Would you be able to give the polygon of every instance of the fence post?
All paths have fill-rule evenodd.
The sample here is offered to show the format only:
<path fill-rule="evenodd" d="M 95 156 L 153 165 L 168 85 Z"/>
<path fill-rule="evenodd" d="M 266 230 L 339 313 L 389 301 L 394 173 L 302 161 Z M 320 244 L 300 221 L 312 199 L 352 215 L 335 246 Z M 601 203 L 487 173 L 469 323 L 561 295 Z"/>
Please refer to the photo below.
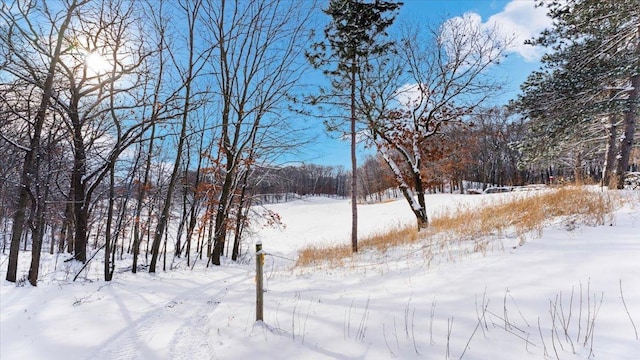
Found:
<path fill-rule="evenodd" d="M 264 254 L 262 250 L 262 244 L 260 240 L 256 244 L 256 321 L 263 321 L 263 272 Z"/>

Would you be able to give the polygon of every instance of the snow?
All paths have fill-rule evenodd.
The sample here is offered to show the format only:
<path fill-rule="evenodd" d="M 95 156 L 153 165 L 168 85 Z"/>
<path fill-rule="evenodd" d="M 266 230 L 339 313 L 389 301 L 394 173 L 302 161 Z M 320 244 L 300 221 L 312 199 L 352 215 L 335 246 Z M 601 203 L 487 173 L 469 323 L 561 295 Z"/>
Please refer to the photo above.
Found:
<path fill-rule="evenodd" d="M 397 248 L 382 254 L 364 250 L 343 267 L 315 266 L 303 269 L 291 268 L 298 250 L 308 245 L 349 244 L 350 207 L 348 200 L 312 198 L 268 206 L 281 215 L 283 225 L 278 228 L 257 228 L 248 246 L 250 250 L 259 239 L 266 253 L 265 264 L 264 322 L 255 322 L 255 266 L 251 252 L 239 263 L 226 262 L 223 266 L 206 268 L 201 260 L 191 271 L 182 260 L 173 265 L 178 269 L 165 272 L 130 274 L 127 260 L 118 263 L 119 269 L 110 284 L 100 280 L 101 262 L 91 263 L 88 275 L 72 283 L 78 265 L 43 255 L 43 280 L 38 287 L 20 286 L 4 281 L 0 285 L 0 359 L 387 359 L 391 358 L 533 359 L 554 358 L 569 359 L 636 359 L 640 346 L 634 327 L 640 327 L 640 278 L 637 260 L 640 256 L 640 194 L 628 191 L 629 202 L 600 227 L 551 221 L 540 237 L 532 236 L 520 247 L 516 237 L 495 238 L 487 255 L 465 251 L 454 244 L 434 248 L 425 243 Z M 413 214 L 404 200 L 359 206 L 361 237 L 401 224 L 414 224 Z M 526 196 L 525 192 L 487 195 L 429 195 L 427 199 L 430 216 L 446 207 L 454 209 L 461 205 L 478 206 L 510 196 Z M 6 254 L 0 258 L 0 276 L 6 277 Z M 28 266 L 28 255 L 21 254 L 21 265 Z"/>

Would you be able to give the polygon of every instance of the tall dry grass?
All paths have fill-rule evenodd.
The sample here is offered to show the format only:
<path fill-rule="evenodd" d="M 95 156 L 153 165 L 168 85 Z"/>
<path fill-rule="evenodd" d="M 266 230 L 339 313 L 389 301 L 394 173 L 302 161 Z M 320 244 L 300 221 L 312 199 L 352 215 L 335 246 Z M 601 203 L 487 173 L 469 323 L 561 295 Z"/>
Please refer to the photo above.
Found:
<path fill-rule="evenodd" d="M 445 212 L 432 218 L 428 229 L 418 232 L 417 228 L 409 226 L 393 228 L 386 232 L 364 238 L 359 241 L 359 250 L 364 251 L 372 249 L 382 252 L 392 248 L 436 237 L 440 242 L 457 241 L 475 241 L 482 246 L 474 246 L 474 251 L 486 252 L 487 241 L 480 241 L 489 237 L 503 236 L 508 233 L 513 234 L 523 239 L 526 234 L 533 233 L 540 236 L 544 227 L 559 218 L 570 224 L 604 225 L 607 218 L 620 203 L 620 198 L 610 192 L 591 190 L 587 187 L 566 187 L 535 193 L 517 193 L 500 202 L 487 202 L 480 206 L 461 208 Z M 306 266 L 314 264 L 328 264 L 338 266 L 353 255 L 349 244 L 326 247 L 310 247 L 299 251 L 296 266 Z"/>

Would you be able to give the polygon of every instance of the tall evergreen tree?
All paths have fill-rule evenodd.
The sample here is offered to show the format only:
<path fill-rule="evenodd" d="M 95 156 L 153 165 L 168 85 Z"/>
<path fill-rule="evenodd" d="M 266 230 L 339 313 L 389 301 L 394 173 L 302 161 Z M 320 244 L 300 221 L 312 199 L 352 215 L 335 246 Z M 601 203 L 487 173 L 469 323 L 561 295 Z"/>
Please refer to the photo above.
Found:
<path fill-rule="evenodd" d="M 532 74 L 523 86 L 523 94 L 517 102 L 519 109 L 532 120 L 536 128 L 546 130 L 532 133 L 532 139 L 544 139 L 546 143 L 562 145 L 584 141 L 585 129 L 593 128 L 604 117 L 608 118 L 604 128 L 606 137 L 614 138 L 617 119 L 623 119 L 623 132 L 618 141 L 618 150 L 614 157 L 612 148 L 605 164 L 611 166 L 611 159 L 616 159 L 614 186 L 620 188 L 623 184 L 623 174 L 628 167 L 635 132 L 640 81 L 640 7 L 637 0 L 573 0 L 569 1 L 541 0 L 538 5 L 548 7 L 550 16 L 554 19 L 554 26 L 542 33 L 540 37 L 530 42 L 535 45 L 541 45 L 550 49 L 550 53 L 543 58 L 543 70 Z M 617 143 L 609 141 L 608 149 Z"/>
<path fill-rule="evenodd" d="M 324 13 L 330 16 L 331 20 L 324 30 L 324 41 L 314 44 L 312 52 L 307 53 L 307 57 L 313 66 L 318 69 L 322 69 L 324 73 L 331 81 L 331 89 L 319 101 L 342 96 L 348 92 L 348 101 L 339 103 L 347 105 L 350 113 L 349 119 L 350 129 L 352 174 L 351 189 L 352 217 L 352 229 L 351 233 L 352 251 L 357 253 L 357 165 L 356 150 L 357 138 L 356 134 L 357 110 L 356 97 L 358 85 L 358 74 L 367 69 L 370 59 L 390 51 L 393 43 L 384 39 L 387 35 L 386 30 L 393 22 L 398 10 L 402 6 L 401 2 L 377 0 L 370 2 L 359 0 L 331 0 Z"/>

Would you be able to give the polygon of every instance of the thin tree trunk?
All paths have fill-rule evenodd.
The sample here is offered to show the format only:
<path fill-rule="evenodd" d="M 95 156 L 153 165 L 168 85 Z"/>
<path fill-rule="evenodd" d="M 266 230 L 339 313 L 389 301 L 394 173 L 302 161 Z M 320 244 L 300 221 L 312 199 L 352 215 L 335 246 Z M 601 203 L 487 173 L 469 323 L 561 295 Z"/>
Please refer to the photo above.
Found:
<path fill-rule="evenodd" d="M 110 171 L 109 188 L 109 196 L 107 214 L 105 234 L 105 241 L 104 252 L 105 256 L 104 261 L 104 277 L 105 281 L 111 281 L 113 273 L 113 266 L 110 261 L 111 251 L 112 251 L 111 246 L 111 232 L 113 212 L 115 192 L 115 185 L 114 187 L 115 179 L 115 171 L 113 166 Z"/>
<path fill-rule="evenodd" d="M 132 269 L 132 273 L 137 273 L 138 260 L 142 238 L 141 231 L 141 219 L 144 200 L 146 197 L 149 185 L 151 164 L 153 148 L 155 136 L 156 123 L 152 116 L 152 122 L 151 131 L 145 164 L 144 173 L 142 182 L 138 184 L 139 189 L 134 217 L 134 221 L 133 238 L 134 236 L 132 254 L 133 252 Z M 147 221 L 151 221 L 150 216 Z"/>
<path fill-rule="evenodd" d="M 583 184 L 584 180 L 583 178 L 582 165 L 582 153 L 578 150 L 576 153 L 574 161 L 574 177 L 576 185 L 578 185 Z"/>
<path fill-rule="evenodd" d="M 181 258 L 182 248 L 182 244 L 181 240 L 182 236 L 185 231 L 185 227 L 187 222 L 188 214 L 188 170 L 190 161 L 189 160 L 189 145 L 187 141 L 187 157 L 185 165 L 184 173 L 184 177 L 181 185 L 182 195 L 182 210 L 179 223 L 178 228 L 175 235 L 175 240 L 174 257 Z"/>
<path fill-rule="evenodd" d="M 51 224 L 50 229 L 50 239 L 49 254 L 52 255 L 54 254 L 55 248 L 55 238 L 56 240 L 55 233 L 55 228 L 54 224 Z"/>
<path fill-rule="evenodd" d="M 227 232 L 226 225 L 227 227 L 226 221 L 228 217 L 228 211 L 230 206 L 235 173 L 235 159 L 233 155 L 227 155 L 227 168 L 224 181 L 223 180 L 222 190 L 219 203 L 216 212 L 213 243 L 214 242 L 211 262 L 215 265 L 221 265 L 221 261 L 220 258 L 224 250 L 225 243 Z"/>
<path fill-rule="evenodd" d="M 66 199 L 65 209 L 63 221 L 61 228 L 60 235 L 60 240 L 58 252 L 63 253 L 65 249 L 65 244 L 69 254 L 73 252 L 73 243 L 71 239 L 71 234 L 73 226 L 73 205 L 71 201 L 71 189 Z"/>
<path fill-rule="evenodd" d="M 243 177 L 242 181 L 242 185 L 237 213 L 235 226 L 234 239 L 232 251 L 232 260 L 237 261 L 239 255 L 240 243 L 241 238 L 244 227 L 244 211 L 248 178 L 249 171 L 246 171 Z M 249 204 L 246 204 L 247 208 L 249 207 Z"/>
<path fill-rule="evenodd" d="M 173 170 L 171 174 L 166 196 L 164 202 L 163 208 L 155 232 L 151 249 L 151 254 L 152 256 L 149 268 L 149 273 L 155 273 L 157 261 L 160 254 L 160 247 L 164 233 L 167 227 L 170 210 L 172 202 L 172 198 L 180 171 L 180 162 L 182 155 L 186 133 L 186 128 L 187 114 L 185 113 L 182 118 L 182 122 L 180 138 L 177 147 Z M 184 101 L 188 104 L 189 100 L 188 101 L 189 90 L 187 90 L 187 96 Z M 188 85 L 187 89 L 191 88 Z"/>
<path fill-rule="evenodd" d="M 190 255 L 192 239 L 193 233 L 197 224 L 197 216 L 199 211 L 200 197 L 199 191 L 202 162 L 202 154 L 204 150 L 202 147 L 202 140 L 200 144 L 198 166 L 196 170 L 195 178 L 195 182 L 193 190 L 193 201 L 189 211 L 189 221 L 187 227 L 186 237 L 185 241 L 186 245 L 187 266 L 191 265 L 190 264 Z"/>
<path fill-rule="evenodd" d="M 350 122 L 351 150 L 352 175 L 351 204 L 352 217 L 351 238 L 352 252 L 358 252 L 358 237 L 357 233 L 358 225 L 357 202 L 357 167 L 356 146 L 357 142 L 356 133 L 356 82 L 357 66 L 355 56 L 355 54 L 351 64 L 351 117 Z"/>

